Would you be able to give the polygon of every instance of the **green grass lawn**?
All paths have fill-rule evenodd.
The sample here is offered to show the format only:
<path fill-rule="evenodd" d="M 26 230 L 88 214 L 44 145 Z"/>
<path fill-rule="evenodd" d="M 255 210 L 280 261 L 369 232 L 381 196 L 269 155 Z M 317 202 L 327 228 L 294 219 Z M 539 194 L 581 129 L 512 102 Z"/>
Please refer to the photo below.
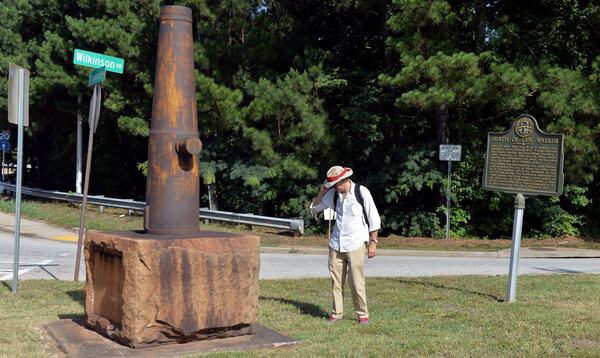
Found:
<path fill-rule="evenodd" d="M 221 353 L 216 356 L 268 356 L 313 357 L 317 356 L 358 357 L 440 356 L 449 357 L 581 357 L 600 356 L 600 275 L 520 276 L 516 304 L 503 303 L 507 282 L 507 277 L 470 276 L 423 278 L 384 278 L 368 279 L 367 286 L 372 324 L 366 327 L 359 326 L 349 313 L 343 321 L 330 326 L 323 322 L 329 306 L 329 281 L 325 279 L 281 280 L 260 281 L 260 322 L 301 342 L 292 348 L 264 350 L 241 353 Z M 60 355 L 41 325 L 43 321 L 81 316 L 83 312 L 82 284 L 64 281 L 21 281 L 19 294 L 13 297 L 7 284 L 0 284 L 0 357 L 43 357 Z M 349 296 L 345 307 L 352 309 Z"/>

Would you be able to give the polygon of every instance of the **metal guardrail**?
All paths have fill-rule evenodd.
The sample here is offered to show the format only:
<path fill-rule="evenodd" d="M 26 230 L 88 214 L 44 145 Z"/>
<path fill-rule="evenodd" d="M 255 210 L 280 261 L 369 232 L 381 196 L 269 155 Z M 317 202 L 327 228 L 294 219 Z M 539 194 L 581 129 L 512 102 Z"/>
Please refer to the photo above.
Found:
<path fill-rule="evenodd" d="M 302 218 L 294 219 L 286 219 L 255 215 L 251 214 L 242 214 L 230 212 L 210 210 L 205 208 L 199 208 L 199 218 L 203 219 L 228 222 L 250 225 L 261 226 L 283 229 L 293 231 L 303 235 L 304 233 L 304 221 Z M 145 202 L 137 201 L 130 199 L 121 199 L 98 196 L 88 195 L 88 203 L 101 206 L 120 208 L 136 211 L 143 211 L 145 207 Z M 82 194 L 52 191 L 22 187 L 22 194 L 30 196 L 46 198 L 47 199 L 80 203 L 83 199 Z M 0 182 L 0 192 L 16 192 L 16 185 L 4 182 Z"/>

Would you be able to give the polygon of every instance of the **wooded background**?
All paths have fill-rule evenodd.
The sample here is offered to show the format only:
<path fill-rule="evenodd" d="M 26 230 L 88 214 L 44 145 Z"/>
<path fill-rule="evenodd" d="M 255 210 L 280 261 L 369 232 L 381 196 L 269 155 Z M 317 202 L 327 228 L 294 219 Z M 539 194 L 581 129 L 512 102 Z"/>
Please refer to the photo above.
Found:
<path fill-rule="evenodd" d="M 453 193 L 452 230 L 454 236 L 498 237 L 511 235 L 513 196 L 481 189 L 487 131 L 507 131 L 518 114 L 532 114 L 545 132 L 565 133 L 565 191 L 563 196 L 528 198 L 524 230 L 528 236 L 599 235 L 598 180 L 600 116 L 600 7 L 593 1 L 553 0 L 524 1 L 364 0 L 292 0 L 270 1 L 226 0 L 162 1 L 140 0 L 0 0 L 0 66 L 7 74 L 9 61 L 31 69 L 30 125 L 25 137 L 25 157 L 31 168 L 25 177 L 25 185 L 74 192 L 77 107 L 87 116 L 91 89 L 85 87 L 90 69 L 72 64 L 74 48 L 125 58 L 125 74 L 108 73 L 103 88 L 104 102 L 95 142 L 90 193 L 145 200 L 145 166 L 152 98 L 160 5 L 180 4 L 193 8 L 198 118 L 204 149 L 201 154 L 202 202 L 206 207 L 206 183 L 213 182 L 219 209 L 310 220 L 306 209 L 330 166 L 338 164 L 354 168 L 353 180 L 369 187 L 382 215 L 384 232 L 412 236 L 442 236 L 444 227 L 446 164 L 436 159 L 440 143 L 462 144 L 463 159 L 453 165 L 452 188 Z M 0 127 L 7 129 L 7 75 L 0 82 Z M 325 227 L 311 220 L 307 226 L 315 231 Z M 78 106 L 77 95 L 82 94 L 83 103 Z"/>

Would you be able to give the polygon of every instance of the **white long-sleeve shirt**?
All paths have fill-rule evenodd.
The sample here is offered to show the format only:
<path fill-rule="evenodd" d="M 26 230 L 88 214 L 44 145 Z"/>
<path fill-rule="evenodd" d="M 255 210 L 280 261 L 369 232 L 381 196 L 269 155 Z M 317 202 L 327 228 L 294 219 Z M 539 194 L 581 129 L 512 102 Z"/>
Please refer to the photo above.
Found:
<path fill-rule="evenodd" d="M 366 242 L 369 242 L 369 233 L 380 229 L 381 224 L 381 220 L 371 194 L 367 188 L 361 185 L 360 190 L 363 198 L 365 211 L 369 224 L 367 228 L 363 213 L 363 209 L 354 195 L 355 183 L 351 182 L 351 186 L 345 198 L 333 189 L 329 190 L 322 198 L 320 204 L 315 206 L 311 205 L 310 209 L 318 213 L 328 208 L 334 209 L 334 195 L 338 195 L 338 201 L 335 209 L 336 213 L 336 220 L 332 236 L 328 246 L 339 252 L 349 252 L 357 249 Z"/>

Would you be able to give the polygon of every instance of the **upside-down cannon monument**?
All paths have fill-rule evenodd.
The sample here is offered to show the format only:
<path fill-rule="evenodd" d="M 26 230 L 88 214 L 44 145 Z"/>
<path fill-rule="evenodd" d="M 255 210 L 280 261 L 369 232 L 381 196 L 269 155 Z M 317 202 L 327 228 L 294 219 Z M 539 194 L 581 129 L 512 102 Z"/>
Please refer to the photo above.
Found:
<path fill-rule="evenodd" d="M 85 324 L 92 329 L 120 343 L 136 348 L 171 343 L 254 334 L 258 316 L 259 237 L 249 235 L 239 235 L 199 230 L 199 155 L 202 145 L 198 137 L 193 47 L 192 13 L 190 9 L 182 6 L 165 6 L 161 8 L 152 113 L 148 150 L 147 202 L 144 215 L 144 232 L 88 232 L 85 242 L 86 275 Z"/>

